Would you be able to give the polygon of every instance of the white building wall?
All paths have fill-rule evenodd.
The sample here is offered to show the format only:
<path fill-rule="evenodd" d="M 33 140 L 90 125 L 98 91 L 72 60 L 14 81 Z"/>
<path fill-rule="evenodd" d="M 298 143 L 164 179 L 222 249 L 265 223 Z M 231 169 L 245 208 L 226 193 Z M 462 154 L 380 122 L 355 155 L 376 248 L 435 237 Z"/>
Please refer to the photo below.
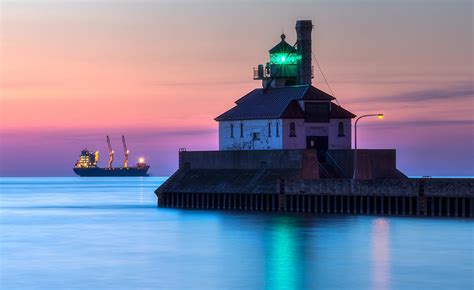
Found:
<path fill-rule="evenodd" d="M 282 133 L 283 143 L 283 149 L 306 149 L 306 143 L 305 126 L 304 119 L 282 119 L 283 129 Z M 296 133 L 294 137 L 290 135 L 290 124 L 295 122 Z"/>
<path fill-rule="evenodd" d="M 282 149 L 282 121 L 277 119 L 264 119 L 260 120 L 227 121 L 219 121 L 219 150 L 261 150 Z M 243 124 L 243 134 L 241 137 L 241 132 L 240 125 Z M 233 125 L 233 138 L 231 134 L 231 125 Z M 268 124 L 271 124 L 270 128 L 271 131 L 269 136 Z M 253 138 L 256 137 L 254 134 L 255 132 L 258 138 Z M 278 127 L 278 133 L 277 130 L 277 125 Z"/>
<path fill-rule="evenodd" d="M 329 123 L 305 123 L 305 130 L 306 136 L 328 136 L 329 128 Z"/>
<path fill-rule="evenodd" d="M 260 150 L 283 149 L 306 149 L 306 136 L 328 136 L 328 149 L 351 149 L 351 119 L 331 119 L 329 123 L 305 123 L 303 119 L 266 119 L 262 120 L 226 121 L 219 122 L 219 150 Z M 295 123 L 296 134 L 295 138 L 290 136 L 290 123 Z M 339 122 L 343 122 L 344 126 L 344 136 L 339 136 L 339 130 L 338 126 Z M 243 136 L 240 135 L 240 124 L 243 124 Z M 269 136 L 268 127 L 269 122 L 271 125 L 271 133 Z M 258 133 L 258 138 L 254 141 L 254 133 Z M 231 135 L 231 126 L 233 123 L 233 138 Z"/>
<path fill-rule="evenodd" d="M 331 119 L 329 123 L 305 123 L 303 119 L 285 119 L 283 122 L 283 149 L 306 149 L 306 136 L 328 136 L 328 149 L 351 149 L 351 119 Z M 297 132 L 296 137 L 290 137 L 289 134 L 290 129 L 289 129 L 291 121 L 295 123 Z M 339 122 L 343 122 L 344 126 L 344 136 L 339 136 L 338 126 Z"/>
<path fill-rule="evenodd" d="M 329 125 L 329 149 L 351 149 L 351 119 L 331 119 Z M 344 135 L 339 137 L 339 130 L 338 125 L 341 121 L 344 125 Z"/>

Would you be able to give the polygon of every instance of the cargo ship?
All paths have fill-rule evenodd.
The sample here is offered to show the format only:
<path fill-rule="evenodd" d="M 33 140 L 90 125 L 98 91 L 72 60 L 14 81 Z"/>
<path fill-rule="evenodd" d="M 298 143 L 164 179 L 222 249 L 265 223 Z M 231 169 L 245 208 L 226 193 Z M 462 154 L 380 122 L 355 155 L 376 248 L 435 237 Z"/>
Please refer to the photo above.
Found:
<path fill-rule="evenodd" d="M 83 149 L 81 152 L 80 159 L 76 161 L 75 165 L 73 169 L 74 173 L 82 177 L 100 177 L 105 176 L 109 177 L 120 176 L 126 177 L 135 176 L 148 176 L 147 172 L 149 168 L 143 157 L 139 158 L 135 166 L 128 166 L 129 151 L 126 145 L 125 138 L 123 135 L 122 140 L 125 157 L 123 167 L 113 167 L 114 153 L 111 144 L 109 136 L 107 136 L 107 141 L 109 152 L 109 159 L 107 168 L 102 168 L 98 166 L 99 155 L 99 151 L 92 152 L 87 149 Z"/>

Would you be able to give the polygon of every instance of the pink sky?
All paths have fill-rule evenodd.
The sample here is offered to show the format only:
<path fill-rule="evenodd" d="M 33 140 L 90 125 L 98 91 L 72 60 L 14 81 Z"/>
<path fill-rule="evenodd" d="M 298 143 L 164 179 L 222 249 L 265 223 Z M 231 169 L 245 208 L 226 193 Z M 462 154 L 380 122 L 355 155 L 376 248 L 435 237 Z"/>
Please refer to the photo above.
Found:
<path fill-rule="evenodd" d="M 294 24 L 297 19 L 312 19 L 315 27 L 313 34 L 313 48 L 333 89 L 341 104 L 356 114 L 382 112 L 387 116 L 383 121 L 367 120 L 360 124 L 359 145 L 366 148 L 397 148 L 399 168 L 410 175 L 474 175 L 473 13 L 472 1 L 340 1 L 251 3 L 218 1 L 119 1 L 76 2 L 62 1 L 35 1 L 1 2 L 0 7 L 0 175 L 72 175 L 72 166 L 82 148 L 99 149 L 104 165 L 106 153 L 105 135 L 110 134 L 116 152 L 121 153 L 120 135 L 126 134 L 133 159 L 143 155 L 152 166 L 151 173 L 155 175 L 169 175 L 177 166 L 177 149 L 184 146 L 191 150 L 217 150 L 217 125 L 213 118 L 232 106 L 234 100 L 261 84 L 252 80 L 252 67 L 266 61 L 268 49 L 278 42 L 283 28 L 290 43 L 295 41 Z M 313 84 L 327 92 L 329 90 L 318 73 Z"/>

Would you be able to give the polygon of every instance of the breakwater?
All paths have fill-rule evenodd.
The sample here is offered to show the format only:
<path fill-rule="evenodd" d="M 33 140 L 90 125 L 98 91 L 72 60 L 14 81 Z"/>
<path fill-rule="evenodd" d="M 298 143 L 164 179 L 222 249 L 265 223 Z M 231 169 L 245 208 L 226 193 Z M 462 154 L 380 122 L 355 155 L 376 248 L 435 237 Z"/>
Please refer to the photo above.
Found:
<path fill-rule="evenodd" d="M 158 206 L 167 207 L 205 209 L 294 212 L 307 213 L 367 214 L 396 215 L 418 215 L 431 216 L 474 217 L 474 198 L 472 193 L 473 181 L 462 179 L 434 179 L 428 180 L 414 179 L 404 181 L 382 180 L 370 181 L 357 181 L 355 185 L 356 190 L 352 192 L 346 189 L 351 187 L 350 181 L 344 180 L 319 181 L 305 184 L 302 188 L 291 186 L 287 188 L 283 185 L 280 193 L 253 193 L 179 192 L 158 193 Z M 447 191 L 435 187 L 439 185 L 443 186 Z M 307 190 L 293 191 L 289 189 L 303 189 Z"/>
<path fill-rule="evenodd" d="M 387 172 L 388 178 L 373 179 L 323 178 L 315 153 L 307 150 L 284 150 L 263 152 L 248 151 L 220 152 L 180 152 L 180 168 L 159 188 L 155 192 L 158 198 L 158 207 L 229 210 L 311 213 L 403 215 L 458 217 L 474 217 L 474 179 L 411 179 L 398 175 L 393 158 L 385 158 L 390 152 L 376 152 L 377 156 L 386 156 L 379 163 L 372 161 L 377 159 L 370 159 L 378 173 Z M 332 152 L 336 157 L 340 153 L 345 156 L 348 152 Z"/>

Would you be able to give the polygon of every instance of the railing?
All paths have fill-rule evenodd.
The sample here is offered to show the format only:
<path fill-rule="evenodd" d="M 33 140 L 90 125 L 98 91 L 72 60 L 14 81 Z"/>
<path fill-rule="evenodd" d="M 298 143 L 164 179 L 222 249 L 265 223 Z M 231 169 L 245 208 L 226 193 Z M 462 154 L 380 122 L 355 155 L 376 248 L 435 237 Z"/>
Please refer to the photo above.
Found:
<path fill-rule="evenodd" d="M 274 70 L 272 75 L 272 71 L 271 67 L 275 66 L 273 63 L 269 69 L 264 67 L 263 69 L 258 67 L 254 67 L 253 70 L 253 79 L 256 80 L 269 79 L 267 78 L 276 77 L 278 74 L 278 77 L 294 77 L 298 74 L 297 73 L 295 69 L 294 72 L 288 73 L 285 74 L 284 72 L 278 69 Z M 311 78 L 314 78 L 314 68 L 312 65 L 311 70 Z"/>
<path fill-rule="evenodd" d="M 338 172 L 336 173 L 340 174 L 340 177 L 345 178 L 347 178 L 344 173 L 342 169 L 339 165 L 334 159 L 327 151 L 326 153 L 326 157 L 329 157 L 329 159 L 332 165 L 335 166 Z"/>
<path fill-rule="evenodd" d="M 335 176 L 334 176 L 325 168 L 323 164 L 319 163 L 318 162 L 319 169 L 323 174 L 324 175 L 319 177 L 321 177 L 327 179 L 325 178 L 330 179 L 335 178 Z"/>
<path fill-rule="evenodd" d="M 270 78 L 270 71 L 265 68 L 254 67 L 253 70 L 253 79 L 255 80 L 259 80 L 263 79 Z"/>

